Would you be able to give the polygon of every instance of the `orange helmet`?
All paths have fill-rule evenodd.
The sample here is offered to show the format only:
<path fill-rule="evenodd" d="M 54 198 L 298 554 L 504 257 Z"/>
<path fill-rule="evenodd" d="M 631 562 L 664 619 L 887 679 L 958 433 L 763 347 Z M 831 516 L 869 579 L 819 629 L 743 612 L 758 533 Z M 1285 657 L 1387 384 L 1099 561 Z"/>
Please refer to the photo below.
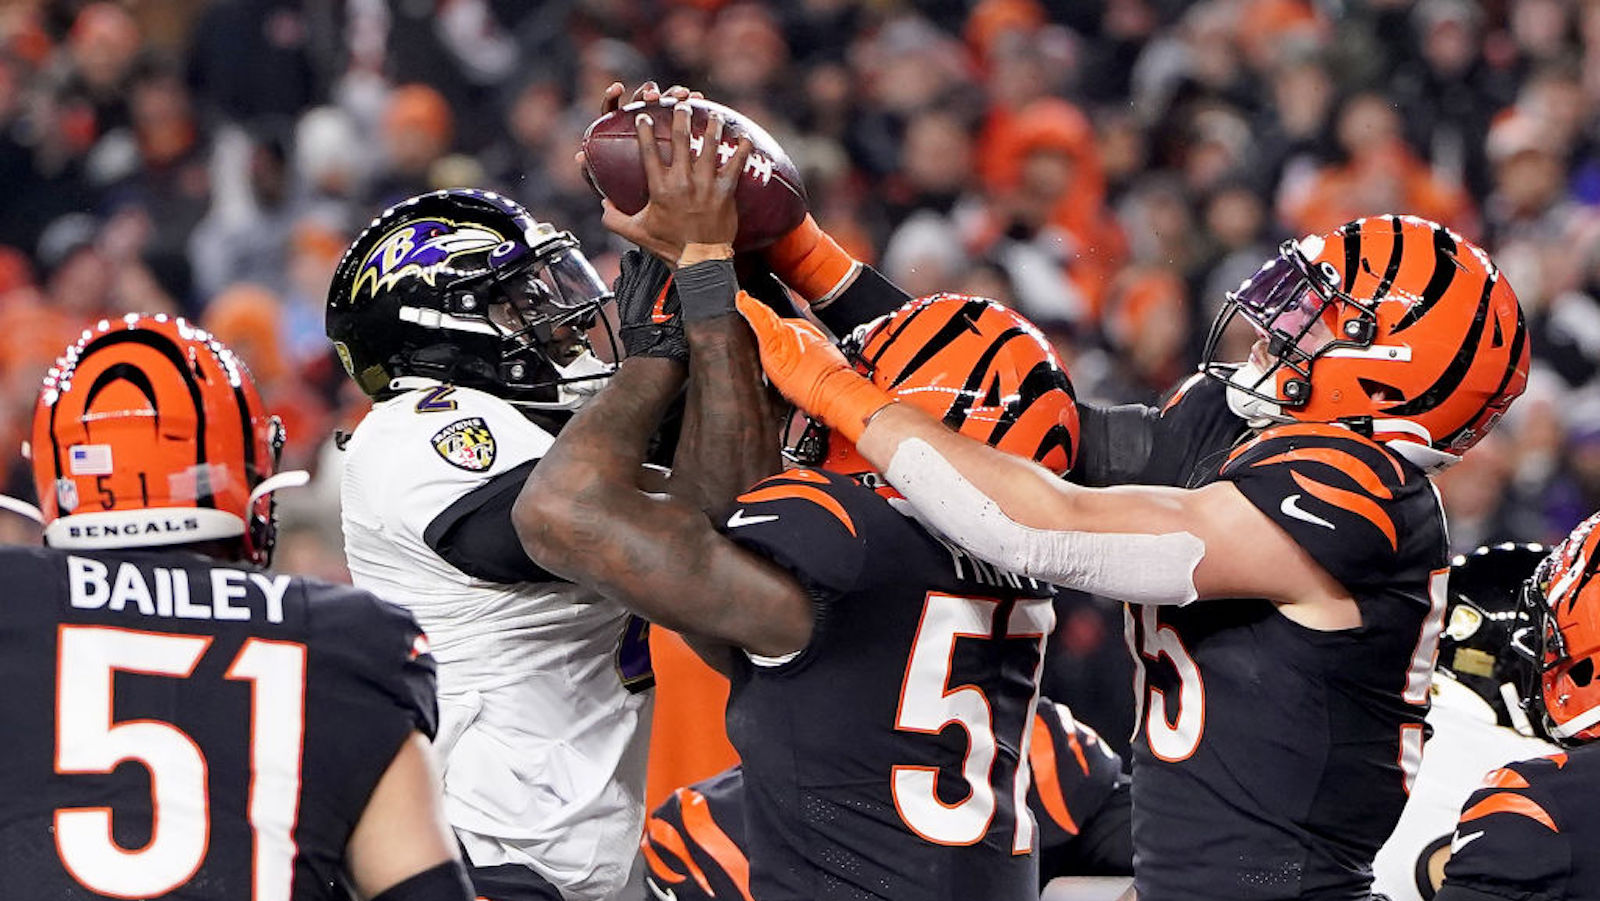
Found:
<path fill-rule="evenodd" d="M 35 409 L 30 451 L 46 544 L 59 548 L 102 549 L 172 545 L 240 536 L 244 558 L 263 565 L 269 559 L 274 535 L 272 489 L 305 481 L 303 472 L 274 475 L 284 436 L 277 418 L 267 415 L 249 371 L 224 345 L 180 317 L 128 315 L 87 330 L 46 375 Z"/>
<path fill-rule="evenodd" d="M 1569 746 L 1600 739 L 1600 598 L 1600 529 L 1600 512 L 1580 524 L 1541 564 L 1523 588 L 1524 607 L 1531 621 L 1533 641 L 1516 643 L 1535 656 L 1534 685 L 1527 686 L 1523 698 L 1532 722 L 1556 742 Z"/>
<path fill-rule="evenodd" d="M 1035 461 L 1058 474 L 1066 473 L 1074 462 L 1079 432 L 1079 419 L 1072 386 L 1065 369 L 1048 340 L 1027 319 L 992 300 L 956 294 L 938 294 L 908 302 L 891 314 L 860 328 L 840 347 L 862 373 L 893 396 L 934 416 L 956 431 L 1000 449 Z M 823 427 L 813 420 L 801 445 L 811 451 L 807 462 L 844 475 L 870 474 L 874 468 L 837 431 L 828 434 L 823 452 Z"/>
<path fill-rule="evenodd" d="M 1423 465 L 1450 463 L 1487 433 L 1525 386 L 1529 363 L 1528 335 L 1515 293 L 1484 251 L 1444 227 L 1419 217 L 1389 215 L 1352 221 L 1328 234 L 1283 243 L 1278 254 L 1228 296 L 1208 338 L 1202 370 L 1230 384 L 1230 404 L 1247 418 L 1344 423 L 1381 441 L 1401 442 L 1395 447 Z M 1245 317 L 1264 341 L 1243 366 L 1223 365 L 1214 360 L 1223 333 L 1236 314 Z"/>

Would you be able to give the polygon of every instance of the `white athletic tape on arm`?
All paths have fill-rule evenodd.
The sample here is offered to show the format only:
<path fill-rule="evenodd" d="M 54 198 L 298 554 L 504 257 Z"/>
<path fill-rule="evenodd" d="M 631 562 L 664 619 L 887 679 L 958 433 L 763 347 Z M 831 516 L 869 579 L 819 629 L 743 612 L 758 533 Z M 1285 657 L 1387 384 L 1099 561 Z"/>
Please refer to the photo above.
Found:
<path fill-rule="evenodd" d="M 913 437 L 899 443 L 884 476 L 910 502 L 931 526 L 972 555 L 1014 573 L 1130 603 L 1180 605 L 1197 599 L 1193 572 L 1205 553 L 1204 542 L 1188 531 L 1159 534 L 1109 533 L 1037 529 L 1016 522 L 925 441 Z"/>

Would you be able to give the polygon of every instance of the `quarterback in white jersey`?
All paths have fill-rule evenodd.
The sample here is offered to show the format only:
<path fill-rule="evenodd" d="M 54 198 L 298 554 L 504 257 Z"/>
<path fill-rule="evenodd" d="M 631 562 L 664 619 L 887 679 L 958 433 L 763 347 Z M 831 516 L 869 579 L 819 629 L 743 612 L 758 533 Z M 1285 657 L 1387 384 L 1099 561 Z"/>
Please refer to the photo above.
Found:
<path fill-rule="evenodd" d="M 1481 784 L 1485 774 L 1508 763 L 1552 753 L 1560 748 L 1533 736 L 1516 694 L 1520 668 L 1532 665 L 1511 646 L 1528 623 L 1518 612 L 1518 591 L 1546 553 L 1541 545 L 1503 544 L 1479 549 L 1452 561 L 1447 621 L 1431 692 L 1432 707 L 1426 719 L 1431 731 L 1410 796 L 1395 830 L 1374 860 L 1374 890 L 1394 901 L 1427 901 L 1434 897 L 1452 848 L 1452 837 L 1464 802 Z"/>
<path fill-rule="evenodd" d="M 510 524 L 510 510 L 528 475 L 571 410 L 600 386 L 611 368 L 597 360 L 582 337 L 608 293 L 569 235 L 537 222 L 515 203 L 492 193 L 456 189 L 423 195 L 389 209 L 360 235 L 340 263 L 329 296 L 327 330 L 350 374 L 376 402 L 344 445 L 343 530 L 349 569 L 357 585 L 408 608 L 427 632 L 439 665 L 440 755 L 445 762 L 446 811 L 468 858 L 476 891 L 489 900 L 603 901 L 623 890 L 633 869 L 644 817 L 645 769 L 652 682 L 645 625 L 613 602 L 548 574 L 527 558 Z"/>

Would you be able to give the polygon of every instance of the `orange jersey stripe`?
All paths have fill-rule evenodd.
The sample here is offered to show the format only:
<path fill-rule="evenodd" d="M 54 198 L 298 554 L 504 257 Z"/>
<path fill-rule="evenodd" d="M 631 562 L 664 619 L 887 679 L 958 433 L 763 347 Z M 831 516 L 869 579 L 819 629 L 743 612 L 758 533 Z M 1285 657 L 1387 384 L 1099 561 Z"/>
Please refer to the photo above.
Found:
<path fill-rule="evenodd" d="M 1499 768 L 1488 773 L 1483 780 L 1482 786 L 1486 788 L 1493 787 L 1508 789 L 1529 788 L 1529 783 L 1520 774 L 1509 768 Z"/>
<path fill-rule="evenodd" d="M 1033 770 L 1034 782 L 1045 810 L 1058 825 L 1070 834 L 1076 835 L 1079 831 L 1061 792 L 1057 760 L 1048 726 L 1042 717 L 1035 715 L 1029 754 L 1029 762 Z"/>
<path fill-rule="evenodd" d="M 1309 494 L 1330 504 L 1361 516 L 1369 521 L 1385 535 L 1394 550 L 1398 548 L 1396 528 L 1391 518 L 1376 501 L 1359 493 L 1329 486 L 1305 477 L 1297 472 L 1291 472 L 1294 481 Z"/>
<path fill-rule="evenodd" d="M 737 887 L 745 901 L 753 901 L 749 887 L 749 862 L 742 851 L 715 821 L 705 797 L 691 788 L 681 788 L 676 791 L 684 826 L 691 839 L 716 861 Z"/>
<path fill-rule="evenodd" d="M 785 481 L 791 481 L 806 482 L 816 484 L 827 484 L 828 480 L 826 476 L 819 472 L 811 469 L 798 468 L 784 471 L 769 477 L 764 481 L 768 482 Z"/>
<path fill-rule="evenodd" d="M 1257 467 L 1286 462 L 1316 462 L 1330 466 L 1352 477 L 1370 494 L 1386 499 L 1392 498 L 1392 493 L 1383 483 L 1379 474 L 1364 461 L 1345 451 L 1323 447 L 1293 449 L 1256 462 L 1251 467 Z"/>
<path fill-rule="evenodd" d="M 641 844 L 647 860 L 653 871 L 660 865 L 662 877 L 674 882 L 682 881 L 684 877 L 671 870 L 659 856 L 653 845 L 658 843 L 685 863 L 690 874 L 696 882 L 708 895 L 713 893 L 706 875 L 692 857 L 683 838 L 671 823 L 656 817 L 650 817 L 646 827 L 647 841 Z"/>
<path fill-rule="evenodd" d="M 1568 759 L 1568 753 L 1562 752 L 1548 756 L 1557 765 L 1558 769 L 1563 769 L 1567 763 Z"/>
<path fill-rule="evenodd" d="M 792 498 L 809 501 L 821 507 L 838 519 L 853 536 L 857 536 L 857 531 L 849 514 L 838 501 L 823 491 L 807 485 L 778 483 L 765 485 L 738 497 L 739 501 L 750 503 L 788 498 Z"/>
<path fill-rule="evenodd" d="M 1507 791 L 1502 791 L 1490 795 L 1463 813 L 1460 819 L 1463 823 L 1497 813 L 1505 812 L 1524 816 L 1534 820 L 1554 832 L 1560 832 L 1553 819 L 1543 807 L 1528 797 Z"/>
<path fill-rule="evenodd" d="M 1289 426 L 1280 426 L 1263 433 L 1270 440 L 1277 437 L 1294 437 L 1305 436 L 1358 441 L 1370 447 L 1381 450 L 1393 468 L 1398 482 L 1405 483 L 1405 474 L 1397 459 L 1381 445 L 1367 437 L 1344 427 L 1321 423 L 1296 423 Z M 1254 446 L 1261 437 L 1256 438 L 1231 451 L 1227 461 L 1229 463 Z"/>

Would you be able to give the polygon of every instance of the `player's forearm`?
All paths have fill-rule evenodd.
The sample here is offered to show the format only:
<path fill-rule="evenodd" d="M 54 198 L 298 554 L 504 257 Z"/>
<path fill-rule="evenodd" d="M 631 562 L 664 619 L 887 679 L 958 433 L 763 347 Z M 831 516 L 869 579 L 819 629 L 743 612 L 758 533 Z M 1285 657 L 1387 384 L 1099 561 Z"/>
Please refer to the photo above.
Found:
<path fill-rule="evenodd" d="M 685 331 L 690 348 L 689 387 L 683 427 L 673 467 L 673 493 L 706 511 L 720 510 L 754 482 L 781 470 L 776 424 L 767 397 L 753 335 L 738 314 L 731 314 L 686 323 Z"/>
<path fill-rule="evenodd" d="M 1205 542 L 1187 530 L 1183 493 L 1168 489 L 1086 489 L 1066 483 L 1037 465 L 954 433 L 921 411 L 902 405 L 890 405 L 872 417 L 857 446 L 935 529 L 973 555 L 1013 572 L 1132 603 L 1182 605 L 1198 597 L 1193 574 L 1205 554 Z"/>
<path fill-rule="evenodd" d="M 645 456 L 648 442 L 671 400 L 682 386 L 684 366 L 667 358 L 638 357 L 626 360 L 605 389 L 593 398 L 564 428 L 559 438 L 531 473 L 514 506 L 512 519 L 528 557 L 553 573 L 577 580 L 575 573 L 583 561 L 583 549 L 571 534 L 553 525 L 567 520 L 603 518 L 613 514 L 621 503 L 645 496 L 636 488 L 636 475 Z"/>

